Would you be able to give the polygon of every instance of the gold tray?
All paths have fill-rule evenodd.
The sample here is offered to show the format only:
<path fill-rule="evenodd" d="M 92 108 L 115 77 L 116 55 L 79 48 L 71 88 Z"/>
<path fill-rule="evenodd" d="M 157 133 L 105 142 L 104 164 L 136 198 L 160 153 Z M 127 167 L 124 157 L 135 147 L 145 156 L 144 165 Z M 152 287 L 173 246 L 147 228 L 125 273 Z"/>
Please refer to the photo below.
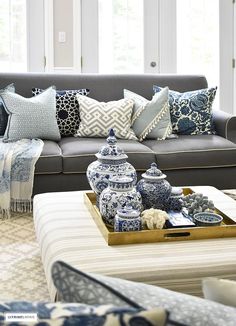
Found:
<path fill-rule="evenodd" d="M 114 232 L 112 228 L 107 227 L 103 221 L 101 216 L 99 210 L 96 205 L 96 197 L 95 193 L 91 192 L 85 192 L 84 197 L 85 203 L 90 211 L 91 215 L 104 238 L 109 245 L 123 245 L 127 244 L 148 243 L 170 241 L 193 240 L 204 239 L 217 238 L 232 237 L 236 236 L 236 222 L 227 216 L 221 211 L 216 208 L 215 212 L 219 214 L 224 218 L 220 226 L 196 227 L 171 228 L 165 229 L 146 230 L 130 232 Z M 190 188 L 183 188 L 184 195 L 188 195 L 194 192 Z"/>

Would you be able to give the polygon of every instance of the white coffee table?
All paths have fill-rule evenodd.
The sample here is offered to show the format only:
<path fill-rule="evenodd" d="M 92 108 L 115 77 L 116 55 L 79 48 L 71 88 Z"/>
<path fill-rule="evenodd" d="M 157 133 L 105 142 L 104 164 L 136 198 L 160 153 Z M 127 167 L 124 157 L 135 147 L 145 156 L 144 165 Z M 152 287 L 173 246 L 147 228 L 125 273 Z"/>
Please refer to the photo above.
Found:
<path fill-rule="evenodd" d="M 228 238 L 205 240 L 166 242 L 143 244 L 108 246 L 92 218 L 84 202 L 84 191 L 79 192 L 47 193 L 34 196 L 34 220 L 36 233 L 41 252 L 42 259 L 51 299 L 54 300 L 56 291 L 52 283 L 50 271 L 53 261 L 62 260 L 83 271 L 118 277 L 130 280 L 143 282 L 194 295 L 201 295 L 201 278 L 214 276 L 227 278 L 236 280 L 236 238 Z M 236 221 L 236 202 L 232 199 L 213 187 L 191 187 L 194 191 L 203 193 L 215 202 L 220 210 Z"/>

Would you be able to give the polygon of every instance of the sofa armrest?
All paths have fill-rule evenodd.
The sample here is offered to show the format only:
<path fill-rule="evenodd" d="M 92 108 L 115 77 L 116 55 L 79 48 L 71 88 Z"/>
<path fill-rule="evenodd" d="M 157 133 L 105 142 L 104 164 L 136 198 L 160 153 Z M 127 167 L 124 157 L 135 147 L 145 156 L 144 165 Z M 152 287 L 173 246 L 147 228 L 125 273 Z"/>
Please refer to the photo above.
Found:
<path fill-rule="evenodd" d="M 234 116 L 230 114 L 220 110 L 213 110 L 213 121 L 217 135 L 221 136 L 235 143 L 236 143 L 236 116 Z"/>

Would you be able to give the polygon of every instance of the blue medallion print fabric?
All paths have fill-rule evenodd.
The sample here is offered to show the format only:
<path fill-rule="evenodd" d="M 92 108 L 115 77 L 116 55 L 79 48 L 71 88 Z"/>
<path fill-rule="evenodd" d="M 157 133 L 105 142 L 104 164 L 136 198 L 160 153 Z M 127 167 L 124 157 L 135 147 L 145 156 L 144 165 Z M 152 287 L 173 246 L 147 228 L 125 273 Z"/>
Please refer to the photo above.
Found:
<path fill-rule="evenodd" d="M 176 91 L 170 90 L 169 93 L 169 101 L 170 111 L 173 133 L 184 135 L 214 134 L 214 128 L 212 118 L 212 105 L 217 91 L 217 87 L 215 87 L 181 93 Z M 159 92 L 163 89 L 158 86 L 154 85 L 153 87 L 154 93 Z"/>

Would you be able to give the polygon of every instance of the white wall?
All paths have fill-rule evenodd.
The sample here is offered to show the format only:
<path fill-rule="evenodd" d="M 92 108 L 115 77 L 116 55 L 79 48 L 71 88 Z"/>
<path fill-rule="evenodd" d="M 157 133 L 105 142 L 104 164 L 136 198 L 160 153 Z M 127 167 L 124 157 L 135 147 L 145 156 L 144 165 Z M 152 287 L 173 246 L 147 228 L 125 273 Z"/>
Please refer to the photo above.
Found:
<path fill-rule="evenodd" d="M 54 37 L 54 68 L 69 68 L 73 67 L 74 63 L 73 52 L 73 0 L 54 0 L 53 8 L 54 24 L 54 29 L 53 33 Z M 59 32 L 65 32 L 66 36 L 66 41 L 63 43 L 59 42 Z"/>

